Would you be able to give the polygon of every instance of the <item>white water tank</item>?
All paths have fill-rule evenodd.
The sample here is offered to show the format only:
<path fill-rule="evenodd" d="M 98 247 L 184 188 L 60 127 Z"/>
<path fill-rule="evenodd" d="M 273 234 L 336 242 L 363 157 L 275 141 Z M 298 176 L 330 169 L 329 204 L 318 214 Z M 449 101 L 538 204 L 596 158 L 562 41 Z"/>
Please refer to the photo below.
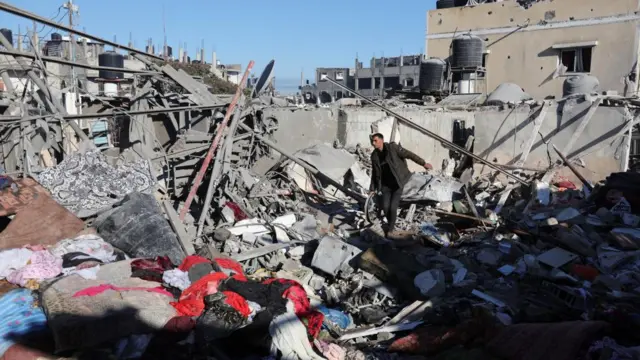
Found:
<path fill-rule="evenodd" d="M 458 93 L 461 94 L 466 94 L 475 93 L 476 79 L 476 74 L 474 73 L 463 73 L 461 78 L 458 82 Z"/>
<path fill-rule="evenodd" d="M 116 83 L 105 82 L 104 85 L 104 95 L 107 96 L 117 96 L 118 94 L 118 84 Z"/>

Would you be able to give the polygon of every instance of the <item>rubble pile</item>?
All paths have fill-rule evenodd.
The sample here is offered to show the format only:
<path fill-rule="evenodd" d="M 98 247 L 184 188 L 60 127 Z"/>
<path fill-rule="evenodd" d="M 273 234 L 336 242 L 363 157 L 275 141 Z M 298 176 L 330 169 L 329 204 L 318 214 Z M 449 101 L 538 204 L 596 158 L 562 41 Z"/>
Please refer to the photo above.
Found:
<path fill-rule="evenodd" d="M 44 83 L 36 84 L 43 91 L 22 97 L 9 96 L 3 110 L 9 139 L 2 146 L 5 168 L 0 183 L 0 359 L 319 359 L 342 360 L 391 359 L 640 359 L 637 335 L 640 301 L 640 176 L 635 172 L 613 173 L 600 184 L 589 184 L 557 148 L 564 163 L 544 171 L 508 172 L 445 139 L 442 144 L 461 155 L 438 169 L 413 173 L 404 187 L 398 217 L 399 231 L 385 235 L 386 221 L 370 191 L 372 150 L 366 143 L 352 148 L 318 142 L 290 154 L 271 138 L 279 122 L 263 110 L 282 103 L 282 99 L 264 96 L 274 64 L 270 63 L 249 96 L 240 85 L 235 96 L 212 95 L 205 86 L 183 72 L 137 55 L 147 68 L 136 73 L 128 96 L 98 97 L 84 93 L 79 102 L 86 113 L 69 115 Z M 102 149 L 81 128 L 76 137 L 65 128 L 77 119 L 106 116 L 120 120 L 118 146 Z M 396 115 L 392 114 L 372 126 L 371 132 L 394 132 Z M 577 184 L 554 175 L 560 166 L 568 166 L 583 183 Z M 474 176 L 472 159 L 490 167 L 496 172 Z M 439 139 L 426 128 L 425 135 Z"/>

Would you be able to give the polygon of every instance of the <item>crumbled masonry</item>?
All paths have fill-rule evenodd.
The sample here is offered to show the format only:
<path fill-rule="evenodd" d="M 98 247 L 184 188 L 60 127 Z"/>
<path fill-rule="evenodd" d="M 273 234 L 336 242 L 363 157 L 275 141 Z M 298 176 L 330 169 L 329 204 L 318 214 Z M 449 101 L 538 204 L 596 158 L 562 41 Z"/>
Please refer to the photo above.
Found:
<path fill-rule="evenodd" d="M 390 99 L 369 107 L 355 101 L 322 106 L 271 95 L 272 62 L 249 92 L 242 81 L 235 94 L 218 95 L 187 73 L 133 49 L 131 56 L 143 65 L 120 85 L 120 94 L 96 94 L 72 86 L 64 92 L 50 84 L 52 62 L 14 54 L 0 60 L 0 72 L 7 63 L 29 65 L 28 77 L 37 89 L 20 94 L 0 90 L 0 123 L 2 163 L 0 190 L 0 359 L 327 359 L 331 360 L 402 359 L 506 359 L 511 360 L 640 359 L 640 173 L 630 166 L 630 134 L 639 121 L 638 100 L 596 93 L 572 95 L 582 106 L 573 137 L 561 143 L 538 132 L 554 100 L 534 101 L 515 84 L 502 84 L 486 106 L 464 105 L 468 118 L 499 107 L 521 111 L 534 130 L 518 140 L 519 151 L 505 164 L 476 149 L 484 140 L 469 127 L 416 129 L 404 110 L 420 108 Z M 407 144 L 436 139 L 450 155 L 431 170 L 414 171 L 404 188 L 395 231 L 389 234 L 375 196 L 370 195 L 372 146 L 361 139 L 380 131 L 388 141 Z M 590 148 L 583 140 L 592 113 L 601 108 L 624 115 L 626 121 L 604 146 Z M 576 150 L 596 152 L 614 144 L 621 169 L 593 182 L 588 154 Z M 309 127 L 302 142 L 283 120 L 294 111 Z M 323 120 L 315 115 L 336 116 L 339 133 L 332 142 L 325 141 Z M 375 111 L 385 113 L 363 131 L 347 119 Z M 526 159 L 541 145 L 549 158 L 534 166 Z M 448 113 L 444 105 L 430 112 Z M 291 152 L 294 142 L 304 145 Z M 519 1 L 525 8 L 534 1 Z"/>

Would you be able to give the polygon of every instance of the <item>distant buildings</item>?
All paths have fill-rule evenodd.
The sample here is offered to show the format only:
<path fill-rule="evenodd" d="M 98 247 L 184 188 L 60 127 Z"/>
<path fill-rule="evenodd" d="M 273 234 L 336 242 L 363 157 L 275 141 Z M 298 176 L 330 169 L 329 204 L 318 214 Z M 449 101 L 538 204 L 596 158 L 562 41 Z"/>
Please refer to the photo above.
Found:
<path fill-rule="evenodd" d="M 313 102 L 328 103 L 344 97 L 353 97 L 343 89 L 325 80 L 328 77 L 368 97 L 385 97 L 385 89 L 413 88 L 418 85 L 422 55 L 405 55 L 407 56 L 372 58 L 370 62 L 370 67 L 364 68 L 363 63 L 355 59 L 355 68 L 316 68 L 315 86 L 310 85 L 302 86 L 300 89 L 306 102 Z M 315 96 L 305 96 L 310 92 Z"/>

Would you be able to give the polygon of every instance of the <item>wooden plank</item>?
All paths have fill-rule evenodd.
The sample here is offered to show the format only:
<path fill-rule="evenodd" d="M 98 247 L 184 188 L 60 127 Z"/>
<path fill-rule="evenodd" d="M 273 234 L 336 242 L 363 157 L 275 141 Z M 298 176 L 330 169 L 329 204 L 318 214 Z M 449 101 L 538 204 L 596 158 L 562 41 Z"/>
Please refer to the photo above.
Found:
<path fill-rule="evenodd" d="M 173 207 L 170 201 L 166 200 L 162 202 L 165 213 L 181 244 L 183 249 L 187 255 L 191 255 L 195 254 L 195 249 L 192 242 L 185 229 L 183 224 L 180 220 L 176 211 Z"/>

